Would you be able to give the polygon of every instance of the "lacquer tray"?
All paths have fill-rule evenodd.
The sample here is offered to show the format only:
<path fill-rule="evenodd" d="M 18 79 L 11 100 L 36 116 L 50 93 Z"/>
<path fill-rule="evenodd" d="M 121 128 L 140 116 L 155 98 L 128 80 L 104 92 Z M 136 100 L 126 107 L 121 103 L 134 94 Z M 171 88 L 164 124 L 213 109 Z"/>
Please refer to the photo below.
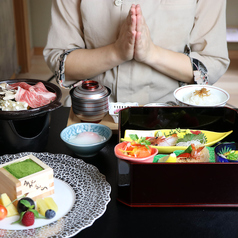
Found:
<path fill-rule="evenodd" d="M 194 207 L 217 206 L 221 207 L 225 206 L 238 207 L 238 192 L 237 188 L 238 180 L 238 163 L 153 163 L 145 164 L 139 163 L 135 163 L 118 159 L 118 200 L 123 203 L 129 206 L 163 206 Z M 221 140 L 216 142 L 213 146 L 224 141 L 229 142 L 233 141 L 238 142 L 238 117 L 237 110 L 225 107 L 208 108 L 204 107 L 137 107 L 124 109 L 119 112 L 119 136 L 118 141 L 124 138 L 126 130 L 157 130 L 181 128 L 181 129 L 204 130 L 222 133 L 234 131 Z"/>

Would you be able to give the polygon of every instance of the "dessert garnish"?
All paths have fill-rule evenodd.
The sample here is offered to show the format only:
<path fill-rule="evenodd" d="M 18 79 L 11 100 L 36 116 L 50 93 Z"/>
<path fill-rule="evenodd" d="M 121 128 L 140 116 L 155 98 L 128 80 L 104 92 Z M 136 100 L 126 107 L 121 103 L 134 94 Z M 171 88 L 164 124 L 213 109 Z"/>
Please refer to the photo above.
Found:
<path fill-rule="evenodd" d="M 18 204 L 20 203 L 19 207 L 20 217 L 17 221 L 16 221 L 11 224 L 21 223 L 26 226 L 30 226 L 34 224 L 35 218 L 44 218 L 39 215 L 38 211 L 35 210 L 35 204 L 33 200 L 33 205 L 31 201 L 30 203 L 29 200 L 30 198 L 25 199 L 25 198 L 19 200 Z"/>
<path fill-rule="evenodd" d="M 0 220 L 2 220 L 6 217 L 15 216 L 13 215 L 18 215 L 18 213 L 17 209 L 13 204 L 15 201 L 21 198 L 25 196 L 27 196 L 28 193 L 24 194 L 23 196 L 19 198 L 14 200 L 14 201 L 11 201 L 9 197 L 6 193 L 2 193 L 4 194 L 1 194 L 0 201 Z"/>
<path fill-rule="evenodd" d="M 5 206 L 4 206 L 0 204 L 0 220 L 2 220 L 6 217 L 7 217 L 8 212 Z"/>
<path fill-rule="evenodd" d="M 37 209 L 39 213 L 49 219 L 53 218 L 56 214 L 57 210 L 58 212 L 58 207 L 54 201 L 51 197 L 46 197 L 48 198 L 42 199 L 41 198 L 36 200 L 37 205 Z"/>

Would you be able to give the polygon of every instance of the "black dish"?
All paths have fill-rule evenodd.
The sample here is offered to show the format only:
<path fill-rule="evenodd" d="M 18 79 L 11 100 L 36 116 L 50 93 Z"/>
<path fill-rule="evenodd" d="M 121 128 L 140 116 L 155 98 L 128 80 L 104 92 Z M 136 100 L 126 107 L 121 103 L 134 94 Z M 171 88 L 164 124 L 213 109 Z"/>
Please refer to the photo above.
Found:
<path fill-rule="evenodd" d="M 40 82 L 44 83 L 45 87 L 51 92 L 57 93 L 56 94 L 56 99 L 52 102 L 51 103 L 41 107 L 27 110 L 17 111 L 1 111 L 0 109 L 0 120 L 11 120 L 22 119 L 26 119 L 37 116 L 43 113 L 52 111 L 62 106 L 62 103 L 60 102 L 61 96 L 62 98 L 62 93 L 59 87 L 56 85 L 46 81 L 34 79 L 7 79 L 9 80 L 4 80 L 0 81 L 0 83 L 4 83 L 11 84 L 19 82 L 25 82 L 31 85 L 35 85 L 36 83 Z"/>

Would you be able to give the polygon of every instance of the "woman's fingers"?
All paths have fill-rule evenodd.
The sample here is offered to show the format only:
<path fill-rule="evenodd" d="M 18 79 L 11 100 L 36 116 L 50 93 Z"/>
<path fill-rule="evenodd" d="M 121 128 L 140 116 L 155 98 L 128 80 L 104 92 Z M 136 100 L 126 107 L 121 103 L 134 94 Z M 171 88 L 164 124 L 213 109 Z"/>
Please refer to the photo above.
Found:
<path fill-rule="evenodd" d="M 121 58 L 122 61 L 127 61 L 133 59 L 134 51 L 134 46 L 136 34 L 136 11 L 134 3 L 131 7 L 127 17 L 121 27 L 117 41 L 115 43 L 116 48 L 119 58 Z"/>
<path fill-rule="evenodd" d="M 146 62 L 146 60 L 148 57 L 152 44 L 153 44 L 150 36 L 150 32 L 148 27 L 142 14 L 142 11 L 140 5 L 137 5 L 136 8 L 136 35 L 135 42 L 134 55 L 134 59 L 140 62 Z"/>

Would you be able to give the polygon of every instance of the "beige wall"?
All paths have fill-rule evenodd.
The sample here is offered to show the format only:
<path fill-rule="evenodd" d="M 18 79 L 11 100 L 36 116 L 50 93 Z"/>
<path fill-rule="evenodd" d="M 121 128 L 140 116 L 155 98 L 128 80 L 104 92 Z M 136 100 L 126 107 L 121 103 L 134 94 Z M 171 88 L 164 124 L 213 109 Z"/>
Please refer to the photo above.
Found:
<path fill-rule="evenodd" d="M 46 43 L 49 26 L 50 23 L 51 7 L 52 0 L 28 0 L 29 15 L 30 19 L 29 23 L 30 25 L 31 43 L 33 48 L 36 47 L 44 47 Z"/>
<path fill-rule="evenodd" d="M 227 0 L 227 26 L 237 27 L 238 29 L 238 0 Z"/>
<path fill-rule="evenodd" d="M 52 0 L 28 0 L 29 8 L 30 25 L 31 31 L 31 43 L 33 48 L 36 47 L 44 47 L 46 43 L 47 37 L 50 21 L 50 11 Z M 229 26 L 238 27 L 238 0 L 227 0 L 227 25 Z M 229 48 L 238 50 L 238 44 L 232 43 L 233 44 L 229 44 Z M 210 0 L 208 1 L 212 1 L 216 2 L 216 0 Z M 109 1 L 107 0 L 100 0 L 103 1 Z M 69 0 L 64 0 L 67 1 Z"/>

